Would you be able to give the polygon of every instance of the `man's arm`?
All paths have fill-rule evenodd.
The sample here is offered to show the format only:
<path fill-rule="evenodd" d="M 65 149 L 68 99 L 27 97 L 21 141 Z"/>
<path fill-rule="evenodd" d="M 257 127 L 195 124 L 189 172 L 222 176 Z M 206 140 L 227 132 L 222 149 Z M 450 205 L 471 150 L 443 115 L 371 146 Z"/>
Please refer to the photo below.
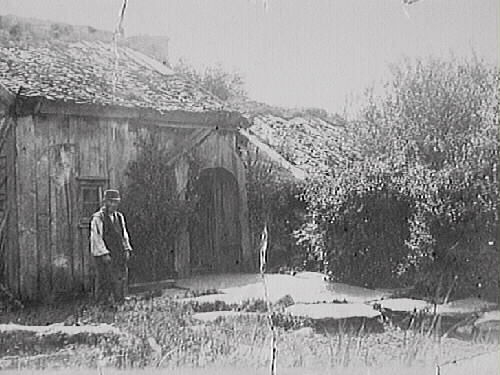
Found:
<path fill-rule="evenodd" d="M 123 230 L 124 250 L 127 251 L 131 251 L 133 250 L 131 246 L 128 232 L 126 226 L 124 215 L 121 213 L 119 213 L 119 216 L 122 224 Z"/>
<path fill-rule="evenodd" d="M 110 253 L 106 247 L 102 236 L 103 230 L 103 224 L 102 220 L 98 215 L 93 216 L 91 221 L 90 238 L 91 254 L 94 256 L 101 256 L 106 255 Z"/>

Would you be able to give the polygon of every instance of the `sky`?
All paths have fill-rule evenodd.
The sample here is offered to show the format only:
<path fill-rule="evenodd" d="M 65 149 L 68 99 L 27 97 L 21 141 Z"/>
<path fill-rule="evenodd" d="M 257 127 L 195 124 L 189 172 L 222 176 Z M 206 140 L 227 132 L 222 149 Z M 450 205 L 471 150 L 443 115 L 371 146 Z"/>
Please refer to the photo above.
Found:
<path fill-rule="evenodd" d="M 181 57 L 199 69 L 220 64 L 229 71 L 238 71 L 245 79 L 247 92 L 252 99 L 286 107 L 315 107 L 342 113 L 346 107 L 355 107 L 365 89 L 389 78 L 389 65 L 399 63 L 403 58 L 450 57 L 468 57 L 476 55 L 498 66 L 500 42 L 499 38 L 500 4 L 499 0 L 420 0 L 409 6 L 404 6 L 401 0 L 129 0 L 123 27 L 127 36 L 142 34 L 169 36 L 170 40 L 169 50 L 170 62 L 175 62 Z M 88 25 L 101 29 L 114 30 L 122 0 L 0 0 L 0 15 L 12 14 L 80 25 Z"/>

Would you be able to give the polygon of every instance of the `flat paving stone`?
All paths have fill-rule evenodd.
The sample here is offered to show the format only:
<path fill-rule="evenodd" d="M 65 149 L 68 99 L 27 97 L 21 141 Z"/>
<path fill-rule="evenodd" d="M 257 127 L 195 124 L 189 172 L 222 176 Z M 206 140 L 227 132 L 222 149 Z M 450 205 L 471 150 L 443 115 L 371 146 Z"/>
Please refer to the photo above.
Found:
<path fill-rule="evenodd" d="M 474 326 L 478 329 L 483 332 L 487 331 L 500 332 L 500 311 L 496 310 L 497 311 L 489 311 L 484 313 L 474 322 Z"/>
<path fill-rule="evenodd" d="M 265 274 L 265 280 L 269 298 L 271 302 L 276 302 L 286 296 L 291 296 L 295 303 L 325 303 L 341 301 L 357 303 L 362 303 L 389 297 L 391 295 L 386 292 L 326 281 L 323 274 L 314 272 L 303 272 L 295 275 L 275 274 Z M 246 275 L 221 275 L 207 276 L 207 278 L 199 277 L 193 279 L 179 280 L 177 286 L 194 290 L 216 290 L 220 293 L 182 299 L 186 301 L 195 301 L 199 303 L 221 301 L 230 304 L 237 304 L 247 300 L 265 299 L 264 286 L 260 275 Z"/>
<path fill-rule="evenodd" d="M 287 312 L 294 316 L 306 317 L 312 319 L 337 319 L 360 318 L 375 318 L 381 315 L 381 313 L 375 310 L 370 306 L 365 304 L 343 304 L 321 303 L 316 304 L 298 304 L 290 306 L 286 309 Z"/>
<path fill-rule="evenodd" d="M 465 299 L 457 300 L 450 302 L 446 304 L 437 305 L 436 313 L 443 315 L 458 315 L 476 313 L 496 308 L 496 304 L 477 298 L 467 298 Z"/>
<path fill-rule="evenodd" d="M 390 299 L 375 301 L 371 304 L 380 304 L 381 308 L 387 309 L 398 312 L 413 312 L 414 310 L 419 311 L 423 311 L 427 309 L 431 309 L 432 305 L 426 301 L 414 299 L 406 298 L 396 298 L 394 299 Z"/>
<path fill-rule="evenodd" d="M 70 336 L 80 334 L 101 335 L 110 333 L 115 334 L 120 334 L 121 332 L 119 329 L 108 324 L 91 325 L 73 326 L 68 326 L 61 324 L 55 324 L 44 326 L 31 326 L 15 324 L 0 324 L 0 332 L 28 332 L 40 335 L 62 334 Z"/>

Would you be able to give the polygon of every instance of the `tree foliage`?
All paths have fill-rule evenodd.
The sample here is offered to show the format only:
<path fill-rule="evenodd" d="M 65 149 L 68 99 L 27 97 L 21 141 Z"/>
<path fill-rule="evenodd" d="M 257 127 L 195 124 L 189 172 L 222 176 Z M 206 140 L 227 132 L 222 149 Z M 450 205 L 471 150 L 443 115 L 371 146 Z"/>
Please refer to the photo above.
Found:
<path fill-rule="evenodd" d="M 319 179 L 309 185 L 305 197 L 309 203 L 312 231 L 304 227 L 297 235 L 304 244 L 321 243 L 328 254 L 329 268 L 333 273 L 345 267 L 345 252 L 350 253 L 352 270 L 350 276 L 368 283 L 377 280 L 370 267 L 384 269 L 388 280 L 420 275 L 432 285 L 449 283 L 457 277 L 462 291 L 483 293 L 498 290 L 496 235 L 497 216 L 498 102 L 498 71 L 481 61 L 475 60 L 466 61 L 429 59 L 425 61 L 405 62 L 392 68 L 392 79 L 386 86 L 385 96 L 378 98 L 370 94 L 359 119 L 352 124 L 351 132 L 360 145 L 361 155 L 347 165 L 332 172 L 333 177 Z M 371 261 L 381 254 L 385 265 L 380 265 Z M 401 221 L 406 222 L 406 229 L 393 225 Z M 383 214 L 383 207 L 393 207 Z M 352 242 L 344 241 L 350 235 Z"/>
<path fill-rule="evenodd" d="M 296 243 L 293 233 L 304 222 L 305 204 L 300 198 L 301 186 L 295 182 L 283 178 L 274 165 L 256 153 L 249 153 L 245 159 L 247 174 L 247 192 L 250 228 L 250 232 L 252 236 L 252 246 L 257 249 L 264 224 L 268 227 L 269 238 L 268 265 L 271 270 L 276 270 L 280 268 L 295 268 L 302 264 L 304 256 L 300 246 Z"/>
<path fill-rule="evenodd" d="M 222 101 L 226 101 L 237 98 L 245 98 L 247 94 L 244 85 L 243 77 L 238 72 L 228 72 L 220 65 L 206 68 L 203 72 L 197 70 L 182 59 L 180 59 L 173 69 L 201 85 L 203 88 Z"/>
<path fill-rule="evenodd" d="M 138 152 L 137 158 L 129 163 L 127 173 L 127 184 L 124 188 L 124 197 L 122 209 L 126 215 L 132 241 L 134 260 L 132 264 L 131 274 L 133 282 L 135 276 L 140 275 L 143 282 L 145 277 L 154 280 L 170 278 L 174 270 L 174 249 L 181 227 L 192 217 L 197 199 L 193 189 L 193 184 L 197 175 L 196 160 L 190 160 L 190 175 L 186 191 L 178 192 L 177 187 L 175 172 L 168 162 L 170 156 L 163 146 L 161 139 L 157 134 L 152 133 L 140 139 L 137 144 Z"/>

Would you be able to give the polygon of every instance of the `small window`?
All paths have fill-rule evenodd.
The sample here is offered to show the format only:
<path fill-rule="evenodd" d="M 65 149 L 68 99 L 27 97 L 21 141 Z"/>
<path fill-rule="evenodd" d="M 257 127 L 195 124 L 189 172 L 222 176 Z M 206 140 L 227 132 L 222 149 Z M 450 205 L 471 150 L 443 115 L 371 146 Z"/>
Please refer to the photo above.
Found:
<path fill-rule="evenodd" d="M 102 190 L 100 186 L 86 186 L 82 188 L 82 217 L 91 217 L 94 212 L 99 208 L 102 194 Z"/>
<path fill-rule="evenodd" d="M 90 222 L 92 216 L 100 207 L 102 200 L 103 192 L 107 183 L 107 179 L 95 177 L 87 177 L 83 178 L 79 178 L 79 208 L 80 226 L 87 226 Z"/>

